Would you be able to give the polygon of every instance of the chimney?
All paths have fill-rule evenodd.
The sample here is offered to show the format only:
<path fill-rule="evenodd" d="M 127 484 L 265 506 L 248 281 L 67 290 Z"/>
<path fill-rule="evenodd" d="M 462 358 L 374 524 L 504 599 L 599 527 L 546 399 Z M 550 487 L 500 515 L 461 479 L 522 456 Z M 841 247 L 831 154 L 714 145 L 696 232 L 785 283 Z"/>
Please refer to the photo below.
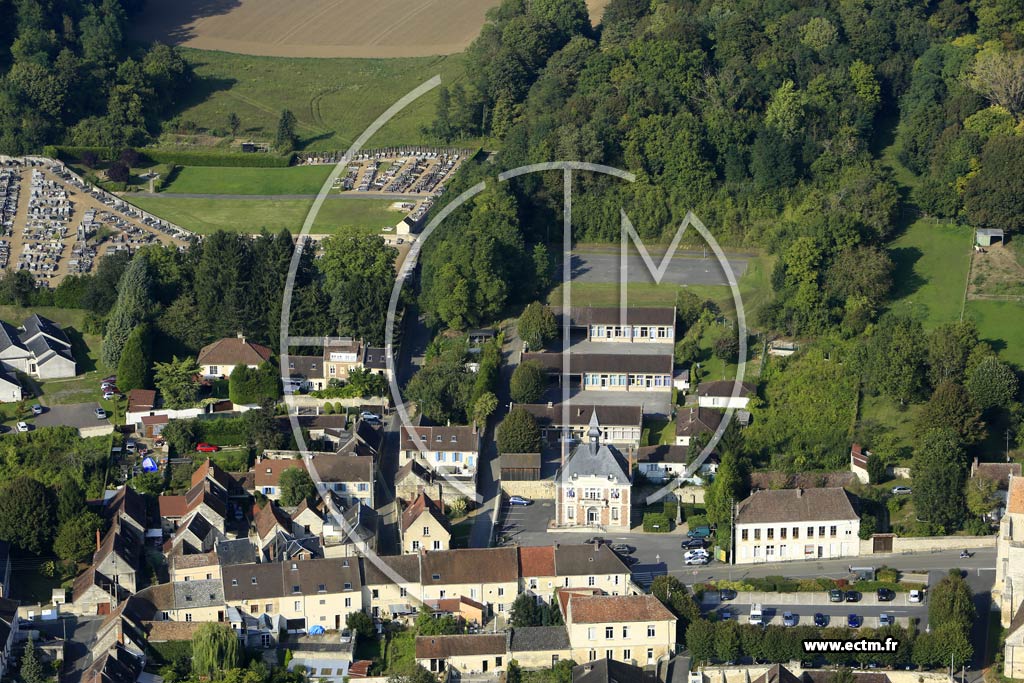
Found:
<path fill-rule="evenodd" d="M 548 401 L 547 403 L 547 407 L 548 409 L 552 409 L 554 404 L 553 403 L 552 401 Z"/>
<path fill-rule="evenodd" d="M 99 552 L 101 544 L 101 540 L 100 531 L 98 528 L 96 531 L 96 548 L 97 552 Z"/>
<path fill-rule="evenodd" d="M 797 494 L 798 498 L 802 498 L 803 492 L 803 488 L 797 488 Z"/>

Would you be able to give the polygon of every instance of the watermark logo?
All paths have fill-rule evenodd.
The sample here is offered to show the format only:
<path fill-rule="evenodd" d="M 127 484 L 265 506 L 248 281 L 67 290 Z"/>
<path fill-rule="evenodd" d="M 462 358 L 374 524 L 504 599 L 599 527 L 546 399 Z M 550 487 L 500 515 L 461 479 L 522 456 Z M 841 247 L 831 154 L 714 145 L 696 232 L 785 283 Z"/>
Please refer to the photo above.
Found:
<path fill-rule="evenodd" d="M 632 173 L 609 166 L 577 161 L 559 161 L 529 165 L 501 172 L 496 178 L 499 183 L 531 173 L 561 171 L 563 175 L 562 248 L 562 321 L 561 384 L 562 460 L 564 464 L 570 446 L 572 402 L 571 387 L 570 312 L 572 308 L 573 252 L 572 194 L 574 173 L 598 173 L 612 176 L 631 183 L 637 180 Z M 629 243 L 639 252 L 649 276 L 661 284 L 687 228 L 695 229 L 712 250 L 726 277 L 735 305 L 740 354 L 732 398 L 740 396 L 747 350 L 747 334 L 744 311 L 735 275 L 728 260 L 712 234 L 692 212 L 687 212 L 666 252 L 656 265 L 626 212 L 621 210 L 620 297 L 619 316 L 623 327 L 629 323 L 628 288 L 635 275 L 628 272 Z M 488 183 L 482 182 L 466 190 L 436 213 L 412 244 L 396 279 L 390 298 L 385 331 L 385 351 L 391 396 L 399 419 L 398 449 L 409 450 L 410 441 L 421 454 L 430 450 L 413 424 L 398 384 L 395 363 L 395 330 L 398 305 L 403 287 L 415 269 L 423 246 L 437 228 L 455 211 L 486 189 Z M 402 109 L 441 83 L 438 76 L 417 87 L 381 115 L 352 145 L 326 179 L 303 224 L 288 273 L 281 313 L 280 340 L 282 377 L 287 381 L 290 347 L 315 345 L 321 340 L 289 336 L 291 300 L 300 259 L 310 230 L 323 203 L 336 180 L 370 137 Z M 303 435 L 297 415 L 288 411 L 293 435 L 311 476 L 337 526 L 354 541 L 360 552 L 394 583 L 407 587 L 407 582 L 363 541 L 359 541 L 317 472 L 316 463 Z M 475 480 L 434 472 L 446 485 L 471 501 L 490 506 L 492 531 L 499 511 L 499 496 L 485 502 L 477 490 Z M 717 445 L 729 424 L 735 410 L 731 400 L 723 419 L 708 443 L 686 468 L 683 478 L 691 478 Z M 646 499 L 651 503 L 671 492 L 676 484 L 670 482 Z M 664 392 L 671 394 L 671 363 L 667 383 L 662 385 Z M 599 525 L 597 518 L 589 517 L 581 523 Z M 410 600 L 420 601 L 410 592 Z M 628 525 L 628 508 L 624 517 Z M 478 467 L 485 465 L 478 458 Z"/>

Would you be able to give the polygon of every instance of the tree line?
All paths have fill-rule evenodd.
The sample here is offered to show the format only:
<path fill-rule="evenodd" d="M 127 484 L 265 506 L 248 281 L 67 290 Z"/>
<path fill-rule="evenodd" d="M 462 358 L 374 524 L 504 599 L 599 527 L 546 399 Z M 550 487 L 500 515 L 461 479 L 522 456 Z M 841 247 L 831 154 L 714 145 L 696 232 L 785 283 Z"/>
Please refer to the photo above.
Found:
<path fill-rule="evenodd" d="M 0 4 L 0 15 L 6 19 L 0 27 L 0 151 L 8 154 L 39 153 L 44 145 L 63 142 L 87 146 L 125 147 L 140 144 L 159 130 L 159 121 L 173 111 L 192 79 L 191 69 L 176 48 L 160 44 L 140 48 L 128 42 L 128 19 L 141 8 L 141 0 L 3 0 Z"/>

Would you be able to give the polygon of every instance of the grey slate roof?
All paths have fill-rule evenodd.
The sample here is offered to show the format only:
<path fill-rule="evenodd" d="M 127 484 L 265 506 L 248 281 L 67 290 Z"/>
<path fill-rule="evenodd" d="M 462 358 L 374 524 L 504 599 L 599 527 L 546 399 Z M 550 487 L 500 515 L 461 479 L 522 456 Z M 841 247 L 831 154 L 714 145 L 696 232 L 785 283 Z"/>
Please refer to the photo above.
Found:
<path fill-rule="evenodd" d="M 509 650 L 514 653 L 519 652 L 542 651 L 565 649 L 569 649 L 570 645 L 567 630 L 563 624 L 558 626 L 545 626 L 516 628 L 512 630 Z"/>
<path fill-rule="evenodd" d="M 588 326 L 592 324 L 619 325 L 622 319 L 620 307 L 575 307 L 570 309 L 570 324 L 574 326 Z M 673 307 L 627 307 L 626 312 L 626 320 L 628 325 L 674 325 L 676 313 Z M 556 316 L 560 321 L 564 309 L 557 309 Z"/>
<path fill-rule="evenodd" d="M 573 667 L 572 674 L 572 683 L 659 683 L 659 679 L 653 671 L 646 671 L 639 667 L 623 662 L 607 659 L 602 659 Z"/>
<path fill-rule="evenodd" d="M 618 450 L 605 444 L 601 444 L 593 434 L 597 420 L 591 420 L 590 441 L 581 443 L 573 450 L 560 470 L 559 475 L 559 481 L 569 481 L 574 475 L 583 476 L 596 476 L 613 482 L 620 485 L 630 485 L 629 465 Z"/>
<path fill-rule="evenodd" d="M 219 606 L 225 604 L 223 586 L 221 579 L 213 579 L 211 580 L 179 581 L 173 583 L 175 607 L 179 609 Z"/>
<path fill-rule="evenodd" d="M 378 515 L 375 510 L 361 503 L 356 503 L 348 508 L 342 515 L 346 529 L 350 529 L 349 539 L 356 542 L 366 542 L 376 536 L 378 524 Z"/>
<path fill-rule="evenodd" d="M 253 563 L 257 561 L 257 557 L 255 548 L 248 538 L 233 540 L 227 540 L 217 543 L 215 550 L 220 564 L 224 566 Z"/>
<path fill-rule="evenodd" d="M 13 326 L 0 320 L 0 351 L 4 350 L 12 346 L 27 351 L 27 349 L 21 340 L 17 329 Z"/>
<path fill-rule="evenodd" d="M 628 574 L 629 570 L 617 554 L 605 545 L 601 545 L 596 548 L 591 544 L 573 544 L 561 545 L 555 547 L 554 555 L 556 576 L 610 575 L 617 574 Z"/>
<path fill-rule="evenodd" d="M 417 584 L 420 580 L 420 556 L 414 554 L 394 556 L 375 556 L 371 558 L 362 558 L 360 563 L 362 568 L 364 585 L 378 585 L 395 583 L 394 579 L 388 575 L 392 573 L 408 582 Z M 382 569 L 379 565 L 382 565 L 388 569 Z"/>
<path fill-rule="evenodd" d="M 683 464 L 687 462 L 689 446 L 664 445 L 646 446 L 638 449 L 636 458 L 637 462 L 646 463 L 678 463 Z"/>
<path fill-rule="evenodd" d="M 572 402 L 569 407 L 569 424 L 576 426 L 586 425 L 590 422 L 592 414 L 596 410 L 600 424 L 607 426 L 638 426 L 642 423 L 643 411 L 642 406 L 614 405 L 603 405 L 599 406 L 583 405 L 577 402 Z M 563 426 L 563 404 L 517 404 L 517 407 L 522 408 L 531 413 L 536 419 L 540 427 Z"/>

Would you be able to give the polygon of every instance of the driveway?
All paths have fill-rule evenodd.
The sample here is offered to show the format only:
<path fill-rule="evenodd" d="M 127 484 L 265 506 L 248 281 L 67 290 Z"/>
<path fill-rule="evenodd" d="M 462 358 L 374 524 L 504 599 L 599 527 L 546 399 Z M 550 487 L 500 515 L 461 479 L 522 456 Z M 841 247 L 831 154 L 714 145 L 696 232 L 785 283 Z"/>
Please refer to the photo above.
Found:
<path fill-rule="evenodd" d="M 100 407 L 97 402 L 63 405 L 57 405 L 46 408 L 42 414 L 34 418 L 34 422 L 37 427 L 60 426 L 72 426 L 78 428 L 93 428 L 111 424 L 109 418 L 101 420 L 96 417 L 95 410 Z"/>

